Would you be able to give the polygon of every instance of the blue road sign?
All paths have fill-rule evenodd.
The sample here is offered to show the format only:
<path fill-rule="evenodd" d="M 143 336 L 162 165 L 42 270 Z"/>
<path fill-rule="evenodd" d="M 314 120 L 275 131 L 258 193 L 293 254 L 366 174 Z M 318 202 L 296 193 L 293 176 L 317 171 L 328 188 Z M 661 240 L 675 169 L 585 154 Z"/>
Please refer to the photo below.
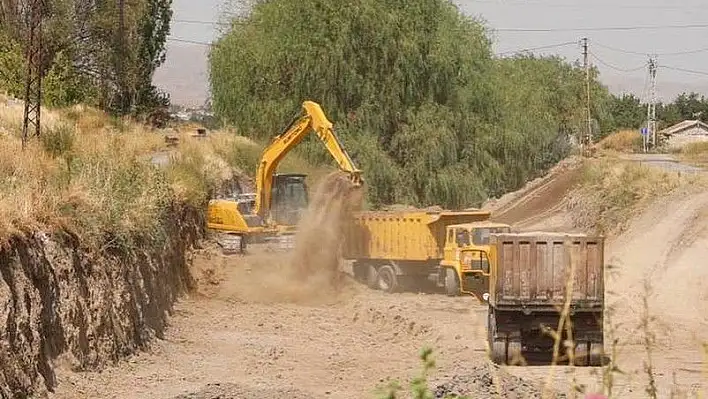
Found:
<path fill-rule="evenodd" d="M 641 134 L 643 135 L 647 135 L 648 133 L 648 129 L 646 128 L 641 128 Z"/>

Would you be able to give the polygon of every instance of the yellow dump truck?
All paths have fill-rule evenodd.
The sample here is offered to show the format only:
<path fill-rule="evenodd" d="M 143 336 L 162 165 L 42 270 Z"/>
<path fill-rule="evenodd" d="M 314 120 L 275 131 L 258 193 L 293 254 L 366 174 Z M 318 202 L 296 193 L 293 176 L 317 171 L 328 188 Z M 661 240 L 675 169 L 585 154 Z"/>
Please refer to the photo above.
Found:
<path fill-rule="evenodd" d="M 574 364 L 585 366 L 600 366 L 603 360 L 604 260 L 604 241 L 603 237 L 580 234 L 539 232 L 493 234 L 491 238 L 489 257 L 495 260 L 491 268 L 488 304 L 488 338 L 491 360 L 498 364 L 522 364 L 530 362 L 549 362 L 552 358 L 555 340 L 552 331 L 557 332 L 561 325 L 560 345 L 557 359 L 561 363 L 569 362 L 564 344 L 570 338 L 574 343 Z M 565 329 L 569 324 L 571 328 L 572 335 Z M 560 323 L 563 314 L 569 316 Z"/>
<path fill-rule="evenodd" d="M 489 221 L 490 212 L 478 210 L 458 211 L 437 211 L 418 210 L 414 211 L 366 211 L 355 214 L 354 221 L 346 226 L 343 258 L 352 261 L 354 277 L 373 288 L 393 293 L 402 286 L 424 282 L 429 279 L 439 287 L 444 287 L 448 295 L 472 294 L 482 302 L 488 294 L 488 279 L 490 271 L 489 240 L 491 234 L 510 232 L 509 225 Z"/>

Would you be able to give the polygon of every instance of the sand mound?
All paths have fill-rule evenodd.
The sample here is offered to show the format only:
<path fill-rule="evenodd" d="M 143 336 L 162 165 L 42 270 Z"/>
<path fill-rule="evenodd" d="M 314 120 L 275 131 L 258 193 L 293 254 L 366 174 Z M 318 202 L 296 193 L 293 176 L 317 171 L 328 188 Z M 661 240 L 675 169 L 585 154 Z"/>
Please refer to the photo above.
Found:
<path fill-rule="evenodd" d="M 464 395 L 474 395 L 471 397 L 494 397 L 498 396 L 503 397 L 541 397 L 542 391 L 539 383 L 533 383 L 529 381 L 507 373 L 503 369 L 487 365 L 474 366 L 470 373 L 462 375 L 455 375 L 444 382 L 435 386 L 434 391 L 434 397 L 439 398 L 458 397 Z M 561 399 L 567 397 L 563 392 L 555 392 L 555 398 Z"/>

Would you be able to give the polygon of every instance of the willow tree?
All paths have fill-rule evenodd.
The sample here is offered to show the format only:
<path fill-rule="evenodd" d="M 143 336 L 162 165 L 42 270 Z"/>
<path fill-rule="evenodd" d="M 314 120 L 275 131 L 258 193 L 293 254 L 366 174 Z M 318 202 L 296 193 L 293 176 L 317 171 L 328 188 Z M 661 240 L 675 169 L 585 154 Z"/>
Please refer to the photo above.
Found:
<path fill-rule="evenodd" d="M 281 130 L 306 98 L 319 102 L 334 122 L 347 147 L 363 169 L 369 186 L 369 201 L 374 205 L 401 202 L 417 205 L 439 204 L 453 209 L 475 205 L 488 196 L 517 186 L 534 173 L 548 166 L 548 161 L 561 157 L 567 149 L 557 145 L 566 113 L 553 109 L 567 102 L 574 111 L 583 94 L 567 88 L 559 76 L 576 74 L 576 67 L 554 61 L 529 61 L 529 66 L 516 61 L 495 60 L 491 51 L 491 42 L 482 22 L 464 15 L 448 0 L 363 0 L 356 2 L 341 0 L 255 0 L 246 14 L 233 19 L 227 32 L 216 42 L 210 54 L 210 81 L 214 110 L 221 119 L 236 126 L 245 135 L 265 140 Z M 317 143 L 303 145 L 312 160 L 323 161 L 327 158 Z M 552 157 L 539 157 L 541 151 L 555 151 Z M 532 101 L 532 107 L 525 109 L 526 101 Z"/>

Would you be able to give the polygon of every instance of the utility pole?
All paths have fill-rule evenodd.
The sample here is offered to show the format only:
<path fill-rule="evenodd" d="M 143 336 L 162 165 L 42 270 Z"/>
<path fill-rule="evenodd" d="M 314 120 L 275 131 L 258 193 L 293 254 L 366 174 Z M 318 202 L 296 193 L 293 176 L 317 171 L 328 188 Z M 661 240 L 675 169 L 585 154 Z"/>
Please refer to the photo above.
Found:
<path fill-rule="evenodd" d="M 656 55 L 650 56 L 648 66 L 650 78 L 650 95 L 647 113 L 647 138 L 651 138 L 651 146 L 653 149 L 656 145 L 656 105 L 657 101 L 656 88 L 656 80 L 657 66 Z"/>
<path fill-rule="evenodd" d="M 118 93 L 120 114 L 124 116 L 127 112 L 128 105 L 127 107 L 128 94 L 126 88 L 126 71 L 125 64 L 127 48 L 126 43 L 125 9 L 125 0 L 118 0 L 118 7 L 119 17 L 118 21 L 119 25 L 118 40 L 119 40 L 117 64 L 118 74 L 118 83 L 119 87 Z"/>
<path fill-rule="evenodd" d="M 586 92 L 587 100 L 586 104 L 587 120 L 587 130 L 585 139 L 584 143 L 588 145 L 591 144 L 592 132 L 591 112 L 590 93 L 590 67 L 588 53 L 588 38 L 584 37 L 582 40 L 584 66 L 586 74 Z"/>
<path fill-rule="evenodd" d="M 43 9 L 44 5 L 42 0 L 28 0 L 25 11 L 26 23 L 28 28 L 26 46 L 27 74 L 25 84 L 24 109 L 22 139 L 22 147 L 25 148 L 30 132 L 30 128 L 33 127 L 35 137 L 40 135 L 41 116 L 42 80 L 42 29 Z"/>

